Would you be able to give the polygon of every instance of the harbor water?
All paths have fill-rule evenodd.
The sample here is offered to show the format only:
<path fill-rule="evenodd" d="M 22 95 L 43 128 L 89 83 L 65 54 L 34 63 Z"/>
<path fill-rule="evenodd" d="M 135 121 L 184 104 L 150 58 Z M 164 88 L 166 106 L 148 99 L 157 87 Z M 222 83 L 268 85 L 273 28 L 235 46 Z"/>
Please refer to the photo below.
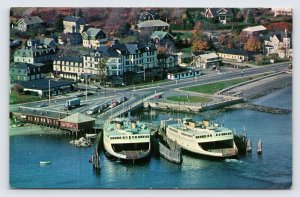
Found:
<path fill-rule="evenodd" d="M 101 170 L 100 174 L 95 174 L 89 160 L 93 152 L 93 148 L 78 148 L 69 144 L 70 138 L 64 136 L 48 135 L 27 135 L 10 137 L 10 187 L 15 188 L 178 188 L 213 189 L 222 188 L 227 189 L 231 188 L 282 189 L 291 187 L 292 183 L 292 114 L 272 114 L 242 109 L 217 112 L 213 111 L 200 114 L 188 114 L 173 112 L 151 111 L 142 111 L 135 114 L 147 122 L 158 123 L 163 119 L 173 118 L 190 117 L 196 120 L 201 120 L 205 118 L 210 118 L 233 130 L 242 131 L 246 127 L 247 135 L 251 138 L 253 151 L 251 154 L 241 155 L 237 159 L 211 160 L 184 153 L 182 165 L 171 163 L 161 157 L 152 157 L 148 162 L 126 164 L 110 160 L 101 152 L 100 156 Z M 291 86 L 255 100 L 254 103 L 284 108 L 292 109 L 292 88 Z M 256 155 L 256 146 L 259 139 L 262 139 L 262 155 Z M 39 161 L 51 161 L 50 165 L 40 165 Z"/>

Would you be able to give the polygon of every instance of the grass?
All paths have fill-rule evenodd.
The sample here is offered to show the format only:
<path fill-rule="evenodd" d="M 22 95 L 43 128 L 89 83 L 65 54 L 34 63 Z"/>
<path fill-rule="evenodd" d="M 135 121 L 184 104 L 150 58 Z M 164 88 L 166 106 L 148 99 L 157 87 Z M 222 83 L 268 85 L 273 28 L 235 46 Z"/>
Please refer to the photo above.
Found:
<path fill-rule="evenodd" d="M 12 91 L 10 95 L 10 98 L 9 103 L 12 104 L 16 104 L 29 102 L 38 101 L 42 100 L 44 98 L 37 97 L 39 96 L 27 95 L 22 95 L 16 92 Z"/>
<path fill-rule="evenodd" d="M 180 52 L 190 54 L 191 52 L 191 47 L 189 47 L 185 48 L 179 49 Z"/>
<path fill-rule="evenodd" d="M 184 102 L 196 103 L 207 102 L 211 101 L 211 99 L 206 97 L 190 96 L 169 96 L 171 97 L 167 97 L 166 99 L 171 101 Z"/>
<path fill-rule="evenodd" d="M 238 79 L 223 81 L 207 84 L 195 86 L 187 87 L 188 88 L 183 88 L 183 90 L 193 92 L 197 92 L 209 94 L 213 94 L 221 90 L 237 84 L 241 83 L 254 79 L 264 76 L 264 74 L 260 74 L 262 75 L 257 75 L 249 77 Z"/>

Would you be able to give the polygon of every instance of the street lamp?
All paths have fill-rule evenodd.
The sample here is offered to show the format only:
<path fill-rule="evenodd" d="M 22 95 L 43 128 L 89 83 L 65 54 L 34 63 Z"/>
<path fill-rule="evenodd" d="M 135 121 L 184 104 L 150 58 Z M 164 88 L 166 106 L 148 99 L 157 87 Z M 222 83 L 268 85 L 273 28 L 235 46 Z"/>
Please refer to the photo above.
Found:
<path fill-rule="evenodd" d="M 50 83 L 51 83 L 49 78 L 48 83 L 48 89 L 49 93 L 48 91 L 49 97 L 49 102 L 48 100 L 49 103 L 48 104 L 50 108 L 50 87 L 51 87 Z"/>

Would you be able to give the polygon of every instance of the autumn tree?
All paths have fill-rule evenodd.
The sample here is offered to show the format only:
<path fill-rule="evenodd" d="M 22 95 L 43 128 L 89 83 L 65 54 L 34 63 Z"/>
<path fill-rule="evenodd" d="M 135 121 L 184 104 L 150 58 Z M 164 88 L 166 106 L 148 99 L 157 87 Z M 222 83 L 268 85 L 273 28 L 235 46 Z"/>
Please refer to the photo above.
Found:
<path fill-rule="evenodd" d="M 288 31 L 292 31 L 292 23 L 286 22 L 273 22 L 275 23 L 271 23 L 267 25 L 266 24 L 266 28 L 270 31 L 285 31 L 286 28 Z"/>
<path fill-rule="evenodd" d="M 262 44 L 260 40 L 258 38 L 254 37 L 250 37 L 247 41 L 244 46 L 244 49 L 247 51 L 256 52 L 261 50 L 262 48 Z"/>
<path fill-rule="evenodd" d="M 201 52 L 205 50 L 209 49 L 209 42 L 207 40 L 199 39 L 197 40 L 195 40 L 192 45 L 192 51 L 195 52 Z"/>
<path fill-rule="evenodd" d="M 201 37 L 202 35 L 201 28 L 202 30 L 202 23 L 198 22 L 195 24 L 193 31 L 192 29 L 193 39 L 195 40 Z"/>

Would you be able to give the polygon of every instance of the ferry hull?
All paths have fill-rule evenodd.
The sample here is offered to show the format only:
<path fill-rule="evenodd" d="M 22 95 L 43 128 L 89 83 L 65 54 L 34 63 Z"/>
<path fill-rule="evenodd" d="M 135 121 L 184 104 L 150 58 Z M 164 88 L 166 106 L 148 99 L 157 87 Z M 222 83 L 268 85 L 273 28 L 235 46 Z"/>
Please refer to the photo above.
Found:
<path fill-rule="evenodd" d="M 168 138 L 169 138 L 174 141 L 185 150 L 186 150 L 195 154 L 203 155 L 205 156 L 219 158 L 225 158 L 236 157 L 238 153 L 238 150 L 232 138 L 232 142 L 233 146 L 231 147 L 222 148 L 216 149 L 218 148 L 212 148 L 209 150 L 204 150 L 199 143 L 200 142 L 194 141 L 188 141 L 184 139 L 180 136 L 170 135 L 168 131 L 166 133 Z"/>
<path fill-rule="evenodd" d="M 151 151 L 150 152 L 151 148 L 150 141 L 149 144 L 148 142 L 149 146 L 148 150 L 144 151 L 138 150 L 140 151 L 134 150 L 128 150 L 120 152 L 118 152 L 114 151 L 113 147 L 113 143 L 112 145 L 109 140 L 107 140 L 104 136 L 103 144 L 105 149 L 109 155 L 121 160 L 129 160 L 127 161 L 134 160 L 138 160 L 147 159 L 148 156 L 149 158 Z"/>

